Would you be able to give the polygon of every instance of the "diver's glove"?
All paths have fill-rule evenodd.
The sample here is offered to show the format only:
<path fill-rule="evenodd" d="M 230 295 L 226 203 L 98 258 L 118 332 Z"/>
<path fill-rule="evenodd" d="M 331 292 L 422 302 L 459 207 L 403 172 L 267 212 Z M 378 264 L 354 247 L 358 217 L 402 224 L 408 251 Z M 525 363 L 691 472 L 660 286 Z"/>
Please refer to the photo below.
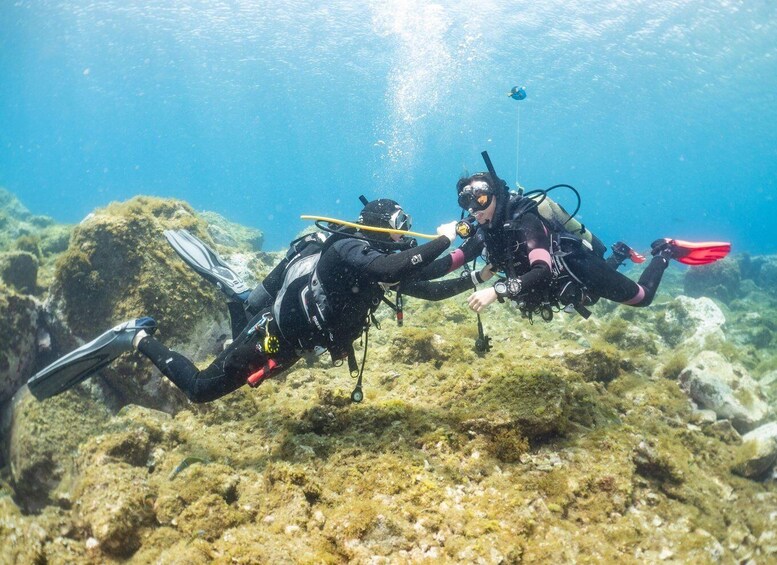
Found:
<path fill-rule="evenodd" d="M 436 232 L 438 236 L 444 236 L 448 238 L 451 243 L 455 240 L 457 234 L 456 230 L 456 226 L 457 222 L 453 221 L 453 222 L 446 223 L 441 225 L 437 228 Z"/>

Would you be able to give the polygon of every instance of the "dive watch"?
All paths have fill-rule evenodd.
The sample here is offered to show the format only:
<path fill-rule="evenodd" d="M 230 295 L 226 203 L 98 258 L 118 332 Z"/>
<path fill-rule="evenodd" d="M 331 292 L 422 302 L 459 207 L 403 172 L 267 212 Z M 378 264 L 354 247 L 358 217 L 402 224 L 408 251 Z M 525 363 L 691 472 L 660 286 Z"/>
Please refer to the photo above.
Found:
<path fill-rule="evenodd" d="M 508 279 L 505 281 L 499 281 L 493 285 L 498 298 L 501 302 L 505 297 L 514 298 L 520 294 L 522 287 L 522 281 L 517 278 L 512 279 Z"/>

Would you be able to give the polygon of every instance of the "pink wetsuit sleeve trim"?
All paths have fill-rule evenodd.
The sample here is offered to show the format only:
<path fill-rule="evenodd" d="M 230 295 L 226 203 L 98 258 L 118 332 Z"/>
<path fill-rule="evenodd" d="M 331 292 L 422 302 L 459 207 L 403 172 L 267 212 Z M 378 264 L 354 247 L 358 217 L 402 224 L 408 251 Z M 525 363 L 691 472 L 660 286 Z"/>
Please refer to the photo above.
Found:
<path fill-rule="evenodd" d="M 535 249 L 530 251 L 528 255 L 530 264 L 532 265 L 536 262 L 541 262 L 546 263 L 549 268 L 551 267 L 551 257 L 549 251 L 545 249 Z"/>
<path fill-rule="evenodd" d="M 638 285 L 638 291 L 635 296 L 631 300 L 626 301 L 622 303 L 628 305 L 633 305 L 638 304 L 644 299 L 645 295 L 645 289 L 640 285 Z"/>
<path fill-rule="evenodd" d="M 451 266 L 448 272 L 451 272 L 457 269 L 463 265 L 465 261 L 465 254 L 461 249 L 457 249 L 450 253 L 451 261 Z"/>

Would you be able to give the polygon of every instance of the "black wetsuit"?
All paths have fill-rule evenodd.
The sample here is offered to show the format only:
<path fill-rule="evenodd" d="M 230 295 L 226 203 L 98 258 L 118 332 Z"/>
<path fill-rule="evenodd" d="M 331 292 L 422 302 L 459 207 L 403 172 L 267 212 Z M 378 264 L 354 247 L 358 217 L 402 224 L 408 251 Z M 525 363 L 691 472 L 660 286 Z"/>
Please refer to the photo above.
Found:
<path fill-rule="evenodd" d="M 462 292 L 472 285 L 468 279 L 453 279 L 429 284 L 427 268 L 451 244 L 444 235 L 424 245 L 396 253 L 380 251 L 363 240 L 350 237 L 334 236 L 332 240 L 320 245 L 298 245 L 292 248 L 286 258 L 266 277 L 249 303 L 247 311 L 253 317 L 247 323 L 242 304 L 230 307 L 234 334 L 239 324 L 244 325 L 230 345 L 202 372 L 185 357 L 169 349 L 153 337 L 144 337 L 137 348 L 194 402 L 208 402 L 229 393 L 246 384 L 248 377 L 265 368 L 262 379 L 287 370 L 306 352 L 330 351 L 333 359 L 343 359 L 352 349 L 352 343 L 363 331 L 370 315 L 380 304 L 386 284 L 397 285 L 402 293 L 430 300 L 440 300 Z M 303 273 L 306 265 L 315 265 L 315 278 Z M 315 285 L 321 285 L 323 292 L 313 293 Z M 266 345 L 268 335 L 274 342 L 273 348 Z"/>
<path fill-rule="evenodd" d="M 619 261 L 606 260 L 587 246 L 580 238 L 548 226 L 534 210 L 526 211 L 526 198 L 512 194 L 509 199 L 498 204 L 493 222 L 487 226 L 480 226 L 475 235 L 451 254 L 434 262 L 432 267 L 453 269 L 485 252 L 487 261 L 507 277 L 508 298 L 537 303 L 550 298 L 563 304 L 584 305 L 601 297 L 613 301 L 634 306 L 646 306 L 651 303 L 668 263 L 668 259 L 660 256 L 653 258 L 636 283 L 616 270 Z M 509 294 L 510 288 L 518 291 Z"/>

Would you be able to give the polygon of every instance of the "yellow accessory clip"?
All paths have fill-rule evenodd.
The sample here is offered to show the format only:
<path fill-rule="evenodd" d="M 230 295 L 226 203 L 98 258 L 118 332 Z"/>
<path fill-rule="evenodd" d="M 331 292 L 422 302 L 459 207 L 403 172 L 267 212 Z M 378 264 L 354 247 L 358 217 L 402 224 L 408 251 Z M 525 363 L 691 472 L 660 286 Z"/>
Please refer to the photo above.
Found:
<path fill-rule="evenodd" d="M 267 334 L 264 340 L 263 345 L 264 352 L 271 355 L 276 353 L 279 351 L 280 345 L 278 338 L 274 336 Z"/>
<path fill-rule="evenodd" d="M 435 239 L 440 236 L 420 233 L 411 231 L 407 231 L 388 228 L 380 228 L 332 218 L 308 215 L 301 215 L 300 218 L 305 220 L 322 221 L 341 225 L 354 228 L 365 231 L 370 231 L 383 233 L 407 235 L 427 239 Z"/>

